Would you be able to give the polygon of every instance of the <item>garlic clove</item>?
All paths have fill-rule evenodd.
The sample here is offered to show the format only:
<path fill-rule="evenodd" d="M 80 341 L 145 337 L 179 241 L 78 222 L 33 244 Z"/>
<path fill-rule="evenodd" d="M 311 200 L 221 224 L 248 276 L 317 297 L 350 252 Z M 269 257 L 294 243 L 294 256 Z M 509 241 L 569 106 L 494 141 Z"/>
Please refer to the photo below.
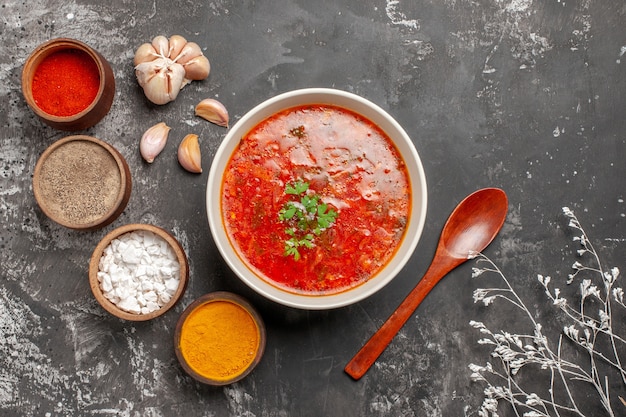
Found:
<path fill-rule="evenodd" d="M 155 60 L 137 65 L 136 71 L 137 80 L 142 87 L 147 98 L 155 104 L 165 104 L 175 99 L 183 85 L 185 74 L 184 66 L 178 64 L 172 63 L 166 58 L 159 58 Z"/>
<path fill-rule="evenodd" d="M 157 74 L 162 68 L 159 64 L 159 59 L 149 62 L 143 62 L 135 66 L 135 72 L 138 82 L 142 88 L 147 84 L 149 80 L 156 76 Z"/>
<path fill-rule="evenodd" d="M 163 121 L 146 130 L 140 141 L 140 152 L 145 161 L 151 164 L 165 147 L 170 129 Z"/>
<path fill-rule="evenodd" d="M 152 44 L 148 43 L 143 43 L 145 44 L 140 45 L 135 53 L 134 60 L 134 65 L 136 66 L 141 63 L 155 60 L 158 56 Z"/>
<path fill-rule="evenodd" d="M 181 64 L 185 64 L 192 59 L 203 54 L 200 47 L 197 43 L 193 42 L 187 42 L 180 52 L 173 60 L 174 61 Z"/>
<path fill-rule="evenodd" d="M 152 39 L 152 45 L 154 48 L 157 54 L 158 54 L 162 57 L 166 58 L 168 57 L 169 49 L 169 43 L 168 39 L 164 36 L 163 35 L 159 35 Z"/>
<path fill-rule="evenodd" d="M 178 160 L 181 166 L 188 171 L 194 173 L 202 173 L 201 162 L 201 153 L 198 139 L 198 135 L 193 134 L 189 134 L 184 137 L 179 146 L 178 151 Z"/>
<path fill-rule="evenodd" d="M 194 80 L 202 80 L 207 78 L 210 72 L 210 63 L 207 57 L 203 55 L 201 55 L 193 58 L 184 64 L 185 71 L 187 79 Z"/>
<path fill-rule="evenodd" d="M 204 99 L 196 106 L 195 111 L 196 115 L 203 118 L 208 121 L 223 127 L 228 127 L 229 117 L 228 112 L 224 105 L 220 102 L 214 99 Z"/>
<path fill-rule="evenodd" d="M 168 56 L 170 59 L 174 59 L 174 57 L 178 56 L 185 45 L 187 41 L 183 36 L 179 35 L 174 35 L 169 38 L 169 51 Z"/>

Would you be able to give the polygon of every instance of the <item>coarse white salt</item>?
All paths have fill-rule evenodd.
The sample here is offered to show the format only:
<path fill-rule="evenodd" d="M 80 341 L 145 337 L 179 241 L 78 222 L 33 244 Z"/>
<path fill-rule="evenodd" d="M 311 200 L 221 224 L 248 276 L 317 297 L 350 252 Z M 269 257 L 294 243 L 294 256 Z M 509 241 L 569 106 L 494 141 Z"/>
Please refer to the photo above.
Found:
<path fill-rule="evenodd" d="M 103 295 L 120 309 L 133 314 L 147 314 L 159 309 L 169 302 L 176 292 L 180 283 L 180 265 L 173 249 L 165 240 L 153 232 L 140 230 L 126 233 L 112 240 L 110 244 L 105 248 L 99 263 L 99 271 L 97 275 Z"/>

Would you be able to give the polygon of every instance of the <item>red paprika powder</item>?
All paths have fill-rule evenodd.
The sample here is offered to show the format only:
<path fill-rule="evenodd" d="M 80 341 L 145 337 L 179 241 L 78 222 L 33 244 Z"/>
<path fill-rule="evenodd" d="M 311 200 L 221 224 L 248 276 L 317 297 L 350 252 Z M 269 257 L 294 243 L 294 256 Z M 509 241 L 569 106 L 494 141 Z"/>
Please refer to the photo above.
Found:
<path fill-rule="evenodd" d="M 40 109 L 49 114 L 63 117 L 75 115 L 89 106 L 94 100 L 98 92 L 100 84 L 100 77 L 98 67 L 89 54 L 83 51 L 74 49 L 66 49 L 54 52 L 43 59 L 35 71 L 32 83 L 32 95 L 36 104 Z"/>

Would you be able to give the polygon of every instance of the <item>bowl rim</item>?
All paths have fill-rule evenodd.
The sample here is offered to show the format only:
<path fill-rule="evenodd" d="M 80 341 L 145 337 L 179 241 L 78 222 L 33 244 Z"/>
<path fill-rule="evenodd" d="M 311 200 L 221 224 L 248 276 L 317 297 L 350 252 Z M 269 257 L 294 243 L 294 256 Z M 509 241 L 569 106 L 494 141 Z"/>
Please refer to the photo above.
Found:
<path fill-rule="evenodd" d="M 177 321 L 174 334 L 174 348 L 177 359 L 187 374 L 196 380 L 202 383 L 215 386 L 222 386 L 231 384 L 241 380 L 250 374 L 262 359 L 265 351 L 267 337 L 265 324 L 257 309 L 245 298 L 237 294 L 227 291 L 216 291 L 202 295 L 187 306 Z M 257 327 L 259 334 L 259 345 L 254 358 L 243 372 L 225 380 L 218 380 L 207 377 L 193 370 L 189 365 L 185 359 L 180 348 L 180 339 L 183 326 L 186 320 L 196 308 L 208 303 L 217 301 L 226 301 L 237 305 L 242 308 L 251 316 Z"/>
<path fill-rule="evenodd" d="M 258 293 L 275 302 L 291 307 L 309 310 L 319 310 L 343 307 L 360 301 L 374 294 L 390 282 L 404 267 L 411 257 L 422 234 L 426 218 L 427 202 L 427 187 L 424 169 L 420 158 L 411 139 L 397 121 L 378 105 L 356 94 L 332 88 L 304 88 L 283 93 L 273 97 L 255 106 L 236 122 L 227 134 L 218 148 L 212 162 L 207 182 L 206 203 L 209 227 L 214 241 L 223 259 L 234 273 L 246 284 Z M 369 119 L 384 131 L 394 142 L 406 162 L 410 159 L 415 165 L 416 175 L 409 172 L 412 194 L 411 215 L 401 243 L 392 260 L 376 276 L 354 288 L 336 294 L 324 295 L 299 294 L 281 289 L 269 283 L 249 269 L 232 247 L 223 226 L 221 211 L 221 192 L 223 171 L 239 141 L 249 130 L 261 121 L 281 110 L 305 104 L 328 104 L 348 109 Z M 212 196 L 220 196 L 217 200 Z"/>
<path fill-rule="evenodd" d="M 121 319 L 137 322 L 151 320 L 164 314 L 168 311 L 180 300 L 186 289 L 189 279 L 189 271 L 188 260 L 183 247 L 175 237 L 163 228 L 151 224 L 143 223 L 133 223 L 118 227 L 105 235 L 99 242 L 93 251 L 90 259 L 88 273 L 89 280 L 92 293 L 100 305 L 109 313 Z M 173 249 L 177 257 L 180 268 L 180 280 L 177 290 L 168 303 L 163 306 L 159 309 L 147 314 L 134 314 L 122 310 L 104 296 L 100 287 L 97 275 L 99 271 L 99 263 L 104 249 L 116 238 L 122 235 L 134 231 L 148 231 L 157 235 L 166 241 Z"/>
<path fill-rule="evenodd" d="M 132 181 L 129 167 L 125 159 L 120 152 L 111 145 L 104 141 L 94 137 L 86 135 L 70 135 L 62 138 L 56 141 L 45 150 L 39 158 L 35 166 L 33 174 L 33 194 L 40 208 L 45 215 L 57 223 L 70 229 L 83 230 L 92 230 L 104 227 L 116 220 L 126 207 L 132 191 Z M 66 144 L 78 141 L 83 141 L 90 142 L 103 148 L 115 161 L 118 167 L 120 178 L 120 187 L 115 202 L 108 211 L 99 218 L 87 223 L 74 223 L 67 221 L 50 210 L 40 190 L 41 171 L 49 156 Z"/>

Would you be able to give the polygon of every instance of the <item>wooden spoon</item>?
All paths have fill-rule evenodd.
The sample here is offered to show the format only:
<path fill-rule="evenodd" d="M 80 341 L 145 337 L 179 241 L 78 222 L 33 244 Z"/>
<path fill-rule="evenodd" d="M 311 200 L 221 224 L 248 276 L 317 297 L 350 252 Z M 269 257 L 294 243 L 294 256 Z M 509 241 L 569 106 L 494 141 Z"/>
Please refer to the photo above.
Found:
<path fill-rule="evenodd" d="M 508 200 L 505 192 L 497 188 L 486 188 L 477 191 L 468 196 L 457 206 L 448 219 L 443 229 L 433 261 L 423 277 L 394 312 L 345 367 L 344 371 L 356 380 L 360 379 L 380 355 L 426 296 L 445 275 L 468 259 L 469 252 L 481 252 L 488 246 L 498 233 L 505 221 L 508 209 Z"/>

